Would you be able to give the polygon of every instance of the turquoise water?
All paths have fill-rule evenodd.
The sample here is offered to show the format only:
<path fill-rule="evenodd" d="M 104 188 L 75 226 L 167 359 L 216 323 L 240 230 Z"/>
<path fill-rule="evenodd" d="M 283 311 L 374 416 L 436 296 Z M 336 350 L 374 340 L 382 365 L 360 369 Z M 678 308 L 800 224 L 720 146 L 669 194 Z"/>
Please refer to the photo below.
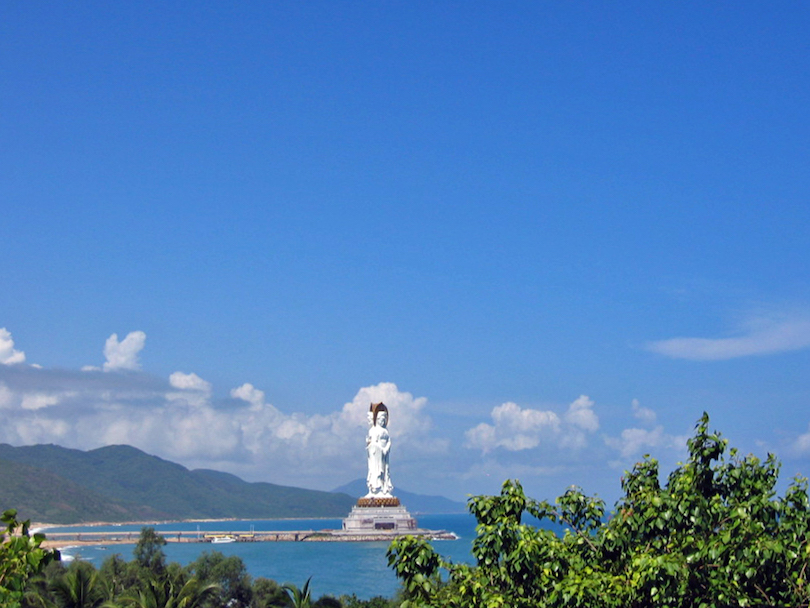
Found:
<path fill-rule="evenodd" d="M 398 581 L 387 564 L 386 553 L 388 542 L 259 542 L 255 543 L 236 543 L 212 545 L 207 543 L 170 543 L 163 547 L 168 559 L 185 565 L 196 560 L 203 551 L 218 551 L 227 556 L 236 555 L 240 557 L 253 577 L 268 577 L 281 583 L 290 582 L 300 586 L 312 575 L 313 596 L 352 594 L 364 599 L 379 595 L 391 598 L 398 589 Z M 204 532 L 208 530 L 243 532 L 273 530 L 304 530 L 341 529 L 341 519 L 315 519 L 311 520 L 281 520 L 171 523 L 153 525 L 157 530 L 172 531 Z M 454 532 L 461 538 L 454 541 L 434 541 L 434 546 L 439 553 L 457 562 L 472 561 L 471 544 L 475 534 L 475 519 L 469 514 L 423 515 L 418 517 L 419 527 Z M 103 560 L 116 552 L 128 560 L 132 559 L 132 550 L 141 525 L 124 525 L 87 528 L 52 528 L 51 531 L 108 530 L 133 533 L 133 544 L 115 545 L 72 549 L 64 552 L 100 565 Z"/>

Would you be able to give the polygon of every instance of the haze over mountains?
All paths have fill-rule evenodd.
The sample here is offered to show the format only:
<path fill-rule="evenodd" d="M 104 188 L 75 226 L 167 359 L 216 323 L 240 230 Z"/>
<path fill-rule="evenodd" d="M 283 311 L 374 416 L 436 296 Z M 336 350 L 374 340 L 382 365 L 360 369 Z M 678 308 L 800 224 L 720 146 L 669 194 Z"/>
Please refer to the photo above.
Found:
<path fill-rule="evenodd" d="M 86 451 L 64 448 L 53 444 L 17 447 L 0 443 L 0 510 L 15 508 L 23 519 L 60 524 L 106 521 L 112 522 L 193 519 L 239 519 L 345 517 L 363 490 L 360 479 L 331 493 L 260 482 L 249 483 L 231 474 L 203 469 L 189 470 L 181 465 L 147 454 L 131 446 L 117 445 Z M 415 512 L 463 512 L 463 505 L 438 497 L 424 497 L 396 490 L 404 503 Z"/>
<path fill-rule="evenodd" d="M 417 494 L 395 487 L 394 493 L 413 515 L 417 515 L 421 513 L 438 513 L 442 514 L 463 513 L 467 511 L 465 504 L 442 496 L 432 496 Z M 352 496 L 362 496 L 367 492 L 366 483 L 364 479 L 357 479 L 349 483 L 334 489 L 333 492 L 342 493 Z"/>

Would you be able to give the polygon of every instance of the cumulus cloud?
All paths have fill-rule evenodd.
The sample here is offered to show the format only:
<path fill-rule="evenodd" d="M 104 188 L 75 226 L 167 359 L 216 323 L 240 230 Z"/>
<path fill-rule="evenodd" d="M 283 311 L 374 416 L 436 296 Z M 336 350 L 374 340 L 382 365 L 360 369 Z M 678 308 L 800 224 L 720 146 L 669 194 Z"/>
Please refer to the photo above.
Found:
<path fill-rule="evenodd" d="M 465 433 L 466 441 L 465 446 L 487 453 L 497 448 L 513 451 L 533 449 L 544 443 L 565 448 L 582 448 L 587 442 L 586 432 L 591 434 L 599 428 L 599 420 L 593 409 L 594 402 L 583 394 L 569 405 L 566 412 L 561 416 L 554 411 L 523 408 L 512 402 L 508 402 L 494 408 L 491 413 L 493 424 L 481 423 Z"/>
<path fill-rule="evenodd" d="M 70 435 L 71 427 L 69 423 L 63 420 L 55 419 L 44 417 L 36 416 L 27 421 L 25 425 L 18 425 L 16 429 L 17 430 L 20 443 L 25 444 L 30 444 L 43 443 L 42 438 L 47 437 L 51 443 L 65 444 Z"/>
<path fill-rule="evenodd" d="M 10 332 L 5 328 L 0 328 L 0 364 L 9 365 L 17 364 L 25 362 L 26 357 L 24 352 L 14 349 L 14 340 L 13 340 Z"/>
<path fill-rule="evenodd" d="M 618 450 L 622 458 L 629 458 L 641 455 L 644 452 L 649 452 L 651 448 L 655 448 L 662 447 L 667 440 L 663 430 L 663 426 L 659 425 L 652 429 L 628 428 L 622 431 L 620 437 L 606 437 L 605 441 L 608 446 Z"/>
<path fill-rule="evenodd" d="M 332 464 L 352 462 L 359 467 L 363 462 L 362 452 L 368 409 L 372 402 L 384 401 L 390 412 L 390 429 L 395 454 L 406 450 L 413 454 L 434 453 L 445 448 L 446 442 L 429 438 L 430 420 L 423 411 L 427 401 L 425 397 L 416 398 L 410 393 L 402 391 L 393 383 L 385 382 L 361 388 L 352 401 L 344 404 L 341 410 L 325 415 L 284 414 L 266 401 L 264 393 L 248 383 L 231 390 L 231 396 L 249 404 L 248 414 L 243 422 L 242 431 L 247 446 L 256 453 L 271 452 L 283 458 L 293 458 L 300 466 L 328 467 Z"/>
<path fill-rule="evenodd" d="M 595 402 L 583 395 L 570 404 L 569 408 L 565 415 L 565 420 L 571 424 L 584 430 L 591 432 L 596 431 L 599 427 L 599 422 L 598 418 L 592 409 Z"/>
<path fill-rule="evenodd" d="M 641 406 L 638 399 L 633 399 L 631 404 L 634 416 L 643 423 L 648 425 L 652 424 L 656 421 L 657 417 L 656 413 L 651 409 Z"/>
<path fill-rule="evenodd" d="M 549 437 L 558 431 L 561 423 L 559 416 L 555 412 L 529 409 L 523 409 L 512 401 L 493 408 L 491 415 L 494 424 L 481 423 L 466 432 L 467 446 L 480 449 L 486 453 L 498 447 L 513 451 L 533 448 L 540 444 L 541 438 L 545 433 Z"/>
<path fill-rule="evenodd" d="M 652 451 L 664 449 L 681 450 L 686 444 L 686 436 L 678 436 L 665 433 L 663 425 L 657 425 L 653 428 L 626 428 L 622 430 L 619 436 L 604 436 L 605 445 L 619 452 L 619 460 L 610 463 L 614 466 L 620 466 L 630 459 L 637 458 Z M 652 409 L 641 407 L 637 399 L 633 399 L 631 405 L 634 417 L 639 420 L 648 427 L 655 423 L 657 416 Z"/>
<path fill-rule="evenodd" d="M 239 387 L 231 390 L 230 394 L 232 398 L 243 400 L 258 408 L 264 405 L 265 397 L 265 393 L 249 383 L 245 383 Z"/>
<path fill-rule="evenodd" d="M 182 401 L 192 406 L 199 407 L 205 406 L 209 404 L 212 392 L 212 385 L 194 373 L 185 373 L 177 371 L 171 374 L 169 380 L 171 387 L 179 390 L 167 392 L 166 399 L 170 402 L 175 402 Z"/>
<path fill-rule="evenodd" d="M 0 409 L 8 409 L 12 408 L 15 398 L 14 392 L 10 390 L 8 386 L 4 383 L 0 381 Z"/>
<path fill-rule="evenodd" d="M 793 442 L 791 446 L 791 451 L 798 456 L 805 456 L 810 454 L 810 424 L 808 427 L 808 431 L 798 436 Z"/>
<path fill-rule="evenodd" d="M 202 392 L 207 394 L 211 394 L 212 385 L 208 382 L 204 380 L 194 373 L 189 373 L 187 374 L 179 371 L 171 374 L 169 380 L 172 387 L 183 390 L 189 390 Z"/>
<path fill-rule="evenodd" d="M 114 333 L 107 339 L 104 349 L 104 353 L 106 360 L 103 366 L 104 371 L 125 370 L 140 370 L 140 364 L 138 356 L 145 344 L 146 335 L 143 331 L 132 331 L 121 341 L 118 340 L 118 335 Z"/>
<path fill-rule="evenodd" d="M 431 422 L 425 411 L 428 400 L 400 390 L 394 383 L 381 383 L 359 389 L 353 399 L 322 414 L 284 413 L 267 401 L 265 393 L 248 382 L 230 391 L 230 398 L 216 398 L 211 383 L 194 373 L 178 371 L 163 380 L 137 371 L 127 374 L 38 369 L 27 366 L 7 366 L 0 375 L 0 442 L 13 444 L 56 443 L 70 448 L 89 449 L 111 444 L 129 444 L 151 453 L 189 466 L 227 470 L 249 478 L 307 487 L 332 488 L 365 473 L 364 439 L 367 427 L 366 415 L 370 402 L 385 401 L 391 413 L 392 459 L 397 462 L 394 478 L 406 463 L 447 449 L 447 441 L 429 437 Z M 138 336 L 126 346 L 128 337 L 119 343 L 114 339 L 110 361 L 131 365 L 144 340 Z"/>
<path fill-rule="evenodd" d="M 37 410 L 58 404 L 60 398 L 56 395 L 53 395 L 41 393 L 30 393 L 23 396 L 20 405 L 22 409 L 29 410 Z"/>
<path fill-rule="evenodd" d="M 430 419 L 423 415 L 423 411 L 427 403 L 427 398 L 423 397 L 415 398 L 410 392 L 403 392 L 398 389 L 396 384 L 389 382 L 383 382 L 376 385 L 361 388 L 350 403 L 344 405 L 341 416 L 346 424 L 366 426 L 367 413 L 370 404 L 382 401 L 389 408 L 389 425 L 392 438 L 406 438 L 410 440 L 418 439 L 419 435 L 427 432 L 431 426 Z"/>
<path fill-rule="evenodd" d="M 720 338 L 680 337 L 651 342 L 645 347 L 649 350 L 673 358 L 704 361 L 711 360 L 724 360 L 747 356 L 772 354 L 803 349 L 810 346 L 810 319 L 806 313 L 785 315 L 781 314 L 761 315 L 747 319 L 741 326 L 737 336 Z"/>

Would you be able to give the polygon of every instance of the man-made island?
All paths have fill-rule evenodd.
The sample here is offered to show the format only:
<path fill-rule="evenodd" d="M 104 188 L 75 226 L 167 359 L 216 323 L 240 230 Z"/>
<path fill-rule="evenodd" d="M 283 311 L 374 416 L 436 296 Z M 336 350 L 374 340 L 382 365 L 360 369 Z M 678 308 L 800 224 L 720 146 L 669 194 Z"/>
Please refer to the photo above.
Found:
<path fill-rule="evenodd" d="M 253 531 L 249 532 L 224 530 L 199 532 L 195 531 L 159 531 L 167 542 L 224 544 L 238 542 L 376 542 L 380 541 L 389 542 L 403 533 L 383 530 L 366 533 L 347 533 L 341 530 L 307 530 Z M 81 531 L 61 532 L 46 532 L 47 536 L 44 546 L 51 548 L 62 548 L 66 546 L 91 545 L 135 544 L 138 540 L 139 531 L 89 531 L 84 527 Z M 443 530 L 417 529 L 409 530 L 408 534 L 435 540 L 454 540 L 458 538 L 455 533 Z"/>

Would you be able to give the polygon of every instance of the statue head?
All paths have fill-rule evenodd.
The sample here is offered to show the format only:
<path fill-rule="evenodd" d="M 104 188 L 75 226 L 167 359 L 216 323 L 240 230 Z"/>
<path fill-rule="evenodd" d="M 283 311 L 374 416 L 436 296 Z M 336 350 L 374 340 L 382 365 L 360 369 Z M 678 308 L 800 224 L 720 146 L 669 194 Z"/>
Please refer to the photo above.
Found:
<path fill-rule="evenodd" d="M 388 414 L 388 410 L 384 403 L 380 402 L 375 404 L 373 402 L 370 406 L 369 410 L 371 414 L 372 418 L 372 424 L 375 425 L 377 424 L 377 419 L 381 412 L 384 412 L 384 417 L 387 424 Z"/>

